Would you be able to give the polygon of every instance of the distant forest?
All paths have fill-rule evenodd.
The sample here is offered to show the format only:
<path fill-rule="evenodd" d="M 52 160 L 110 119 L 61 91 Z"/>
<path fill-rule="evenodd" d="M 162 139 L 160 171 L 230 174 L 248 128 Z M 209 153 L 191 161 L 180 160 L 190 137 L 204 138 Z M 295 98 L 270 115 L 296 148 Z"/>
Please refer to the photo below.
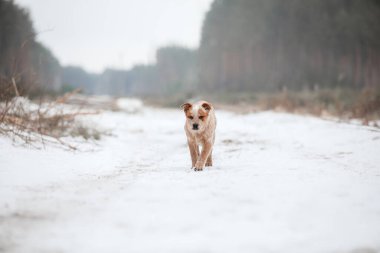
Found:
<path fill-rule="evenodd" d="M 21 90 L 28 94 L 44 91 L 60 92 L 81 87 L 86 94 L 106 94 L 118 96 L 136 96 L 165 95 L 183 93 L 196 94 L 198 88 L 212 92 L 235 92 L 277 91 L 286 88 L 291 90 L 310 89 L 321 87 L 344 87 L 356 89 L 367 87 L 380 88 L 380 1 L 376 0 L 242 0 L 214 0 L 204 19 L 199 49 L 190 49 L 175 45 L 158 48 L 156 54 L 156 62 L 149 65 L 137 65 L 128 70 L 107 69 L 101 74 L 88 73 L 78 66 L 61 66 L 59 62 L 49 50 L 36 40 L 36 34 L 29 16 L 28 11 L 18 6 L 11 0 L 0 0 L 0 88 L 5 89 L 14 81 Z"/>
<path fill-rule="evenodd" d="M 128 96 L 143 96 L 172 94 L 180 92 L 188 92 L 193 90 L 198 81 L 197 58 L 197 54 L 196 50 L 186 48 L 177 46 L 168 46 L 160 48 L 156 51 L 156 63 L 149 65 L 137 65 L 128 70 L 106 69 L 102 74 L 94 74 L 88 73 L 79 67 L 69 66 L 63 68 L 62 79 L 65 87 L 83 88 L 85 92 L 92 94 L 107 94 L 117 96 L 125 95 Z"/>
<path fill-rule="evenodd" d="M 42 90 L 54 90 L 58 91 L 61 87 L 61 67 L 58 61 L 49 50 L 40 43 L 35 40 L 36 33 L 34 29 L 28 13 L 25 9 L 19 7 L 12 1 L 4 0 L 0 0 L 0 89 L 7 90 L 12 82 L 16 82 L 20 93 L 29 94 L 38 93 Z"/>
<path fill-rule="evenodd" d="M 380 86 L 380 0 L 374 0 L 255 0 L 215 0 L 206 16 L 202 31 L 202 39 L 199 51 L 200 75 L 200 83 L 210 90 L 217 89 L 241 91 L 276 90 L 286 87 L 292 89 L 323 87 L 344 87 L 361 88 L 365 86 Z"/>

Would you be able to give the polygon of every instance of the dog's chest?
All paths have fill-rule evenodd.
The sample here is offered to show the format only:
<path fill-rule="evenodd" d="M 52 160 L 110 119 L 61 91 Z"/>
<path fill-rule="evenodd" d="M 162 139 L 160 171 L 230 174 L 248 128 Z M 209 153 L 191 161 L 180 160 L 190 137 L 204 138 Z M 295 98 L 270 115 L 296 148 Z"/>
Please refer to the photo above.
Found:
<path fill-rule="evenodd" d="M 203 138 L 196 136 L 195 139 L 197 145 L 203 145 Z"/>
<path fill-rule="evenodd" d="M 195 141 L 197 145 L 202 145 L 203 147 L 204 141 L 205 143 L 204 136 L 200 134 L 199 134 L 195 134 L 194 137 Z"/>

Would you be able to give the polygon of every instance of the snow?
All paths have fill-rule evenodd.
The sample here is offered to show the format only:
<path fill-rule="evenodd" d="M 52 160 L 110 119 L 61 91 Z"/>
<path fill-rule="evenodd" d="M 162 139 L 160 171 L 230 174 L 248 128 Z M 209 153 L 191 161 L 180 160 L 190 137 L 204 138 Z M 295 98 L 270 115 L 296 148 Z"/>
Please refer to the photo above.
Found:
<path fill-rule="evenodd" d="M 141 100 L 134 98 L 118 98 L 116 102 L 117 105 L 119 109 L 128 113 L 134 113 L 138 112 L 142 110 L 143 104 Z"/>
<path fill-rule="evenodd" d="M 214 153 L 214 166 L 201 172 L 192 171 L 183 127 L 185 118 L 180 110 L 159 109 L 142 107 L 139 113 L 105 112 L 99 115 L 88 116 L 87 120 L 113 133 L 94 143 L 83 144 L 81 151 L 73 152 L 54 146 L 37 149 L 16 145 L 4 137 L 0 137 L 0 252 L 229 252 L 310 252 L 380 252 L 380 133 L 378 129 L 363 126 L 327 121 L 312 117 L 270 112 L 243 115 L 217 110 L 218 123 Z"/>
<path fill-rule="evenodd" d="M 17 96 L 18 97 L 14 97 L 10 102 L 10 104 L 14 104 L 14 106 L 10 107 L 8 110 L 9 113 L 18 114 L 19 114 L 21 110 L 22 112 L 27 113 L 33 112 L 38 110 L 38 108 L 39 108 L 37 104 L 31 102 L 28 98 Z M 6 104 L 2 102 L 1 104 L 0 102 L 0 110 L 3 111 L 5 110 L 6 106 Z"/>

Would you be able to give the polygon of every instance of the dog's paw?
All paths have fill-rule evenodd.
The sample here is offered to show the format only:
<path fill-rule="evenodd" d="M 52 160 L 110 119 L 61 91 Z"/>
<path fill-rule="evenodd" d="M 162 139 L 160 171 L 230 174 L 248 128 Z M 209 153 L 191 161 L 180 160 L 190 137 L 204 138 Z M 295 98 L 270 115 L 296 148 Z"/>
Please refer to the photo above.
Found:
<path fill-rule="evenodd" d="M 199 168 L 195 167 L 195 165 L 190 168 L 190 169 L 195 171 L 199 171 L 203 169 L 197 169 Z"/>
<path fill-rule="evenodd" d="M 204 164 L 201 162 L 199 161 L 195 164 L 194 169 L 196 171 L 202 171 L 204 167 Z"/>
<path fill-rule="evenodd" d="M 207 161 L 205 165 L 207 167 L 209 167 L 213 165 L 212 162 L 213 161 Z"/>

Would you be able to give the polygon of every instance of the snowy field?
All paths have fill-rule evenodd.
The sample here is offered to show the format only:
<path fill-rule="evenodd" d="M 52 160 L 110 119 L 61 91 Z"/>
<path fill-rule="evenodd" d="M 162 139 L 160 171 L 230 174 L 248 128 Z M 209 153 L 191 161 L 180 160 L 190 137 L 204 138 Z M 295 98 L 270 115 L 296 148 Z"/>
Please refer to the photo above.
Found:
<path fill-rule="evenodd" d="M 91 117 L 91 124 L 110 130 L 112 134 L 95 143 L 85 144 L 76 152 L 49 145 L 44 149 L 33 149 L 14 144 L 8 139 L 0 136 L 0 252 L 41 252 L 45 253 L 98 252 L 141 252 L 258 253 L 321 253 L 369 253 L 380 252 L 380 131 L 368 127 L 322 120 L 317 118 L 270 112 L 242 115 L 217 110 L 218 122 L 213 166 L 201 172 L 190 171 L 190 158 L 183 129 L 184 117 L 180 110 L 144 108 L 142 112 L 135 114 L 108 112 Z"/>

